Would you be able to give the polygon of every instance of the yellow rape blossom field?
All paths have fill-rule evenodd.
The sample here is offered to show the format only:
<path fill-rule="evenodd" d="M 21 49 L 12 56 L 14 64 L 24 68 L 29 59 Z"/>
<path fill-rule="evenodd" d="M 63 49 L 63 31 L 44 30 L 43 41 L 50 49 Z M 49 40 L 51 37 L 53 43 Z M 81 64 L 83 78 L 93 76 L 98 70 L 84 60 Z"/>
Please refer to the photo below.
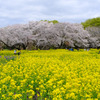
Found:
<path fill-rule="evenodd" d="M 70 51 L 62 49 L 57 49 L 59 50 L 45 50 L 21 51 L 21 55 L 20 56 L 16 55 L 13 54 L 13 51 L 3 50 L 5 51 L 0 51 L 0 100 L 100 100 L 100 54 L 98 54 L 99 50 L 92 49 L 88 51 L 80 50 L 81 51 L 74 50 L 76 51 Z"/>

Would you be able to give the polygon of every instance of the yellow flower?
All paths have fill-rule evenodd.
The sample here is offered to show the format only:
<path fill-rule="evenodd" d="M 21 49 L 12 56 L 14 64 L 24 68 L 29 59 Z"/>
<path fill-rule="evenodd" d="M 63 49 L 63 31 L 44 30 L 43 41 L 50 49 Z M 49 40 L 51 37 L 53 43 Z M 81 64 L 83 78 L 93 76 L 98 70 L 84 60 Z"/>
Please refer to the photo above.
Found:
<path fill-rule="evenodd" d="M 96 98 L 93 100 L 98 100 L 98 98 Z"/>
<path fill-rule="evenodd" d="M 39 90 L 39 88 L 36 88 L 36 90 Z"/>
<path fill-rule="evenodd" d="M 33 84 L 34 82 L 32 79 L 31 83 Z"/>
<path fill-rule="evenodd" d="M 2 97 L 4 100 L 6 96 L 3 94 Z"/>
<path fill-rule="evenodd" d="M 22 97 L 22 94 L 16 94 L 12 97 L 15 99 Z"/>
<path fill-rule="evenodd" d="M 94 100 L 91 98 L 87 98 L 87 100 Z"/>
<path fill-rule="evenodd" d="M 0 89 L 0 94 L 1 92 L 1 87 Z"/>
<path fill-rule="evenodd" d="M 32 99 L 33 97 L 34 96 L 29 96 L 29 99 Z"/>
<path fill-rule="evenodd" d="M 81 50 L 77 52 L 76 50 L 72 52 L 65 50 L 61 49 L 57 49 L 57 50 L 45 50 L 28 51 L 22 50 L 22 54 L 18 58 L 15 54 L 16 59 L 7 61 L 3 55 L 0 59 L 0 89 L 1 99 L 6 100 L 6 99 L 10 100 L 12 96 L 13 97 L 12 99 L 16 100 L 16 99 L 20 100 L 23 99 L 22 96 L 27 98 L 27 96 L 31 98 L 32 97 L 34 97 L 35 93 L 34 89 L 35 90 L 37 95 L 44 99 L 48 99 L 50 98 L 45 98 L 44 95 L 48 95 L 51 99 L 56 100 L 69 99 L 77 100 L 79 94 L 82 98 L 87 98 L 87 100 L 93 100 L 93 99 L 94 95 L 91 91 L 95 91 L 97 94 L 97 98 L 94 99 L 94 100 L 98 100 L 100 99 L 100 95 L 99 91 L 100 85 L 99 86 L 100 80 L 100 75 L 99 71 L 100 67 L 100 56 L 96 53 L 99 51 L 93 49 L 88 52 Z M 0 51 L 1 54 L 7 55 L 11 55 L 14 53 L 11 51 L 6 50 L 8 51 L 3 50 L 5 51 Z M 23 93 L 21 94 L 16 94 L 18 93 Z M 3 63 L 5 62 L 6 64 Z"/>
<path fill-rule="evenodd" d="M 54 100 L 59 100 L 56 98 L 56 97 L 52 99 Z"/>
<path fill-rule="evenodd" d="M 35 92 L 32 90 L 27 90 L 26 92 L 33 96 L 35 95 Z"/>
<path fill-rule="evenodd" d="M 30 89 L 33 89 L 33 86 L 31 85 L 29 85 Z"/>
<path fill-rule="evenodd" d="M 97 98 L 100 99 L 100 93 L 98 93 Z"/>
<path fill-rule="evenodd" d="M 19 87 L 18 85 L 17 90 L 20 90 L 20 86 Z"/>
<path fill-rule="evenodd" d="M 11 92 L 9 92 L 9 96 L 12 96 L 14 94 Z"/>
<path fill-rule="evenodd" d="M 37 92 L 37 96 L 39 97 L 40 96 Z"/>

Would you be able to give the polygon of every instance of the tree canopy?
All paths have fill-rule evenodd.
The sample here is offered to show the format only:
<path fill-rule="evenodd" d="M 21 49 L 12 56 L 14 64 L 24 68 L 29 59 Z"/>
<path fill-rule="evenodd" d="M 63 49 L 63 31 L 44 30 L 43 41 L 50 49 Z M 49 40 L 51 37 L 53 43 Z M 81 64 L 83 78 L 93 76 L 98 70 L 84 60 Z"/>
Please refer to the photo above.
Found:
<path fill-rule="evenodd" d="M 48 23 L 51 23 L 52 22 L 53 24 L 60 23 L 56 20 L 50 20 L 52 21 L 46 20 L 40 20 L 43 21 L 48 21 Z"/>
<path fill-rule="evenodd" d="M 80 23 L 82 24 L 84 28 L 89 27 L 96 27 L 100 26 L 100 17 L 95 18 L 89 19 L 84 22 Z"/>

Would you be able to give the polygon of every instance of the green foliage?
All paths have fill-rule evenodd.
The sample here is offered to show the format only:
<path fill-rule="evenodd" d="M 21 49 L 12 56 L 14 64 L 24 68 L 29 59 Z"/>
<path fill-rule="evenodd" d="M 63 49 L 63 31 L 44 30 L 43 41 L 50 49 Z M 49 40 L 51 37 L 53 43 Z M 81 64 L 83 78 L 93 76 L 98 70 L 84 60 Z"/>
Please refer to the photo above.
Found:
<path fill-rule="evenodd" d="M 90 27 L 96 27 L 100 26 L 100 17 L 95 18 L 89 19 L 84 22 L 80 23 L 85 27 L 83 28 Z"/>
<path fill-rule="evenodd" d="M 46 22 L 55 24 L 60 23 L 56 20 L 51 20 L 53 21 L 45 20 L 40 20 L 43 21 L 48 21 Z"/>
<path fill-rule="evenodd" d="M 60 23 L 56 20 L 52 20 L 52 21 L 48 21 L 50 24 L 52 22 L 53 24 Z"/>

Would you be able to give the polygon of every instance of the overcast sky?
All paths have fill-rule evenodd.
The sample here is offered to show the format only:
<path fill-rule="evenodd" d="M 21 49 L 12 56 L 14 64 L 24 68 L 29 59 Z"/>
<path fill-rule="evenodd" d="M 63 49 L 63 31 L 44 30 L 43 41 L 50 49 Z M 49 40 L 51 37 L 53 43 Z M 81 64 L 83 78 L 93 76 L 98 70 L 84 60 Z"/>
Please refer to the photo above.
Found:
<path fill-rule="evenodd" d="M 30 21 L 48 20 L 58 20 L 60 22 L 64 22 L 79 23 L 83 22 L 87 19 L 90 18 L 99 17 L 100 15 L 100 0 L 0 0 L 0 27 L 2 27 L 14 24 L 27 23 Z"/>

